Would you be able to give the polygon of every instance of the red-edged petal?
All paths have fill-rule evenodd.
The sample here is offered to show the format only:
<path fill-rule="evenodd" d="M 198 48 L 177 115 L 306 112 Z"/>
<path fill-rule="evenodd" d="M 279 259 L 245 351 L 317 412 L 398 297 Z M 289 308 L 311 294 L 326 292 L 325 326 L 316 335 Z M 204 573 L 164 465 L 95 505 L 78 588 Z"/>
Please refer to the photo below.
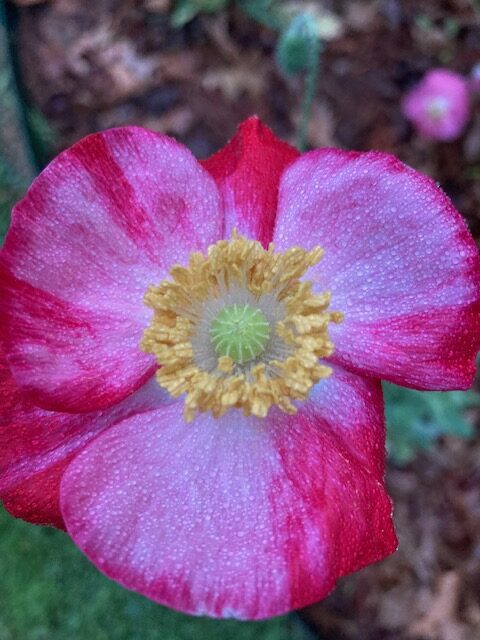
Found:
<path fill-rule="evenodd" d="M 475 358 L 480 342 L 480 259 L 478 250 L 463 220 L 449 200 L 433 181 L 401 163 L 393 157 L 382 153 L 351 153 L 330 149 L 307 153 L 288 169 L 282 179 L 274 241 L 279 250 L 295 244 L 307 248 L 320 244 L 326 251 L 321 262 L 307 273 L 319 289 L 329 289 L 332 293 L 332 308 L 344 312 L 344 321 L 329 330 L 336 348 L 332 360 L 352 369 L 408 386 L 424 389 L 463 389 L 471 385 L 475 369 Z"/>
<path fill-rule="evenodd" d="M 185 147 L 162 135 L 135 127 L 113 130 L 89 136 L 58 156 L 34 182 L 27 195 L 16 207 L 8 236 L 0 258 L 0 290 L 2 333 L 11 367 L 17 381 L 40 406 L 54 410 L 87 411 L 105 408 L 121 400 L 141 385 L 153 373 L 153 359 L 139 350 L 139 341 L 151 314 L 142 301 L 149 284 L 159 282 L 174 263 L 186 263 L 190 250 L 204 250 L 221 236 L 223 224 L 216 184 Z"/>
<path fill-rule="evenodd" d="M 287 416 L 273 409 L 264 421 L 231 411 L 218 421 L 205 413 L 186 425 L 182 418 L 182 405 L 175 403 L 159 411 L 133 417 L 103 435 L 78 456 L 65 473 L 61 488 L 62 510 L 69 534 L 101 571 L 126 586 L 161 603 L 192 614 L 255 619 L 276 615 L 323 598 L 334 586 L 338 577 L 384 557 L 397 547 L 391 519 L 391 504 L 383 486 L 384 446 L 383 405 L 379 381 L 363 379 L 338 369 L 330 380 L 323 381 L 296 416 Z"/>
<path fill-rule="evenodd" d="M 48 524 L 63 528 L 63 521 L 59 506 L 59 488 L 62 475 L 70 462 L 93 438 L 116 422 L 146 410 L 151 410 L 168 401 L 156 382 L 152 380 L 129 398 L 107 411 L 81 414 L 67 414 L 46 411 L 32 405 L 16 385 L 4 360 L 0 356 L 0 395 L 2 399 L 2 407 L 0 413 L 0 498 L 9 512 L 15 516 L 36 524 Z"/>
<path fill-rule="evenodd" d="M 265 247 L 271 241 L 277 206 L 279 180 L 284 170 L 300 154 L 297 150 L 279 139 L 256 117 L 251 117 L 242 123 L 233 139 L 217 153 L 202 162 L 203 166 L 209 171 L 216 181 L 221 194 L 225 219 L 225 237 L 229 238 L 234 227 L 244 235 L 259 240 Z"/>

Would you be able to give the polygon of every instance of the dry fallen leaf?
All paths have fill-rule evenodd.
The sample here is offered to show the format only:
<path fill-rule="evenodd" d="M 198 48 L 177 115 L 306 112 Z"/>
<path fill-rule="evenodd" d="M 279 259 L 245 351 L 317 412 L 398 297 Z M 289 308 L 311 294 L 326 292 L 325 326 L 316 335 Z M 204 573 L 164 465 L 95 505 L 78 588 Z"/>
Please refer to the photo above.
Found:
<path fill-rule="evenodd" d="M 244 60 L 236 66 L 230 66 L 207 70 L 202 81 L 202 87 L 208 91 L 221 91 L 225 98 L 231 102 L 235 102 L 245 93 L 254 99 L 258 98 L 265 88 L 266 82 L 266 70 L 261 60 L 254 56 L 244 56 Z M 256 70 L 252 74 L 252 69 Z"/>
<path fill-rule="evenodd" d="M 409 634 L 415 638 L 419 637 L 431 640 L 463 640 L 463 625 L 457 620 L 458 612 L 458 606 L 460 591 L 462 584 L 460 575 L 454 571 L 449 571 L 441 576 L 438 581 L 438 587 L 435 593 L 431 594 L 427 609 L 423 617 L 411 623 L 408 628 Z"/>
<path fill-rule="evenodd" d="M 177 107 L 162 116 L 146 118 L 142 124 L 146 127 L 153 130 L 181 137 L 185 135 L 192 125 L 194 119 L 194 115 L 192 111 L 189 107 Z"/>

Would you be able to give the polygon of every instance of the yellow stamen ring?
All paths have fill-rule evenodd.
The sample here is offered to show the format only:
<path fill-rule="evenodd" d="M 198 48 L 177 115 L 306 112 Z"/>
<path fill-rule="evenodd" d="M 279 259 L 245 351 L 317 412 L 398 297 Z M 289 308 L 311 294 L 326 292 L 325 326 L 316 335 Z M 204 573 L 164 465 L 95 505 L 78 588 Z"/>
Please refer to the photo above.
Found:
<path fill-rule="evenodd" d="M 222 240 L 210 246 L 207 256 L 192 252 L 187 267 L 176 265 L 170 271 L 173 280 L 165 280 L 157 286 L 149 286 L 144 302 L 154 310 L 152 322 L 143 335 L 141 349 L 154 355 L 161 366 L 156 375 L 157 381 L 175 398 L 185 393 L 185 419 L 190 422 L 197 411 L 210 411 L 217 418 L 233 407 L 242 409 L 245 415 L 265 417 L 272 404 L 289 413 L 296 413 L 293 400 L 305 400 L 313 385 L 331 374 L 331 368 L 318 362 L 319 358 L 328 357 L 334 350 L 327 331 L 329 322 L 341 322 L 343 315 L 338 312 L 328 312 L 330 293 L 313 294 L 311 282 L 299 280 L 309 267 L 319 262 L 323 252 L 318 246 L 310 251 L 295 247 L 283 253 L 276 253 L 272 243 L 266 251 L 259 242 L 240 237 L 234 233 L 229 241 Z M 215 347 L 215 338 L 237 314 L 238 308 L 246 310 L 251 323 L 247 333 L 251 339 L 252 326 L 262 338 L 255 352 L 246 357 L 235 348 L 228 356 L 225 349 Z"/>

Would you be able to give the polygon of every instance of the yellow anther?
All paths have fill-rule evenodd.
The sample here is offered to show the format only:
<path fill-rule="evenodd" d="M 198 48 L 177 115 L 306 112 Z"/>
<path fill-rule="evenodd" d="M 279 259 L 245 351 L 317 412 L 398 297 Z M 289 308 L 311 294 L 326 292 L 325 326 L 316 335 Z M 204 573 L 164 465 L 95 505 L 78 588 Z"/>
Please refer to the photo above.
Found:
<path fill-rule="evenodd" d="M 274 404 L 287 413 L 296 413 L 295 401 L 305 400 L 314 384 L 331 374 L 331 368 L 319 363 L 319 359 L 330 356 L 334 348 L 328 336 L 329 322 L 341 322 L 342 313 L 327 311 L 330 293 L 313 294 L 311 282 L 300 280 L 308 268 L 319 262 L 324 251 L 318 246 L 308 252 L 295 246 L 284 253 L 276 253 L 272 242 L 266 251 L 260 243 L 240 236 L 234 231 L 229 241 L 222 240 L 210 246 L 206 256 L 197 252 L 190 255 L 188 266 L 174 265 L 170 271 L 171 279 L 149 288 L 145 296 L 145 303 L 155 311 L 151 324 L 145 331 L 141 343 L 142 350 L 154 355 L 161 366 L 156 375 L 158 381 L 174 398 L 186 393 L 184 417 L 189 422 L 198 411 L 209 411 L 217 418 L 233 407 L 243 410 L 244 414 L 265 417 Z M 224 308 L 238 303 L 244 306 L 258 307 L 271 323 L 263 345 L 248 359 L 217 354 L 210 343 L 208 323 Z M 229 300 L 222 306 L 223 297 Z M 204 342 L 198 340 L 204 334 Z"/>

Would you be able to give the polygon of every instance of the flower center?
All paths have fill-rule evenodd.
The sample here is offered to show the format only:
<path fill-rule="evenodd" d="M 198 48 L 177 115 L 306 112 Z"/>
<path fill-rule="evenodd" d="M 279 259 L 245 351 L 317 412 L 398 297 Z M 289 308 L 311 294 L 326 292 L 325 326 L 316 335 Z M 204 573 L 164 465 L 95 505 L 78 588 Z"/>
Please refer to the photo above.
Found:
<path fill-rule="evenodd" d="M 427 112 L 430 117 L 434 120 L 440 120 L 444 117 L 447 112 L 449 107 L 449 103 L 448 99 L 443 96 L 437 96 L 430 100 L 427 106 Z"/>
<path fill-rule="evenodd" d="M 247 304 L 235 304 L 225 307 L 219 312 L 213 321 L 210 330 L 212 340 L 216 353 L 220 356 L 230 357 L 234 363 L 243 364 L 256 358 L 264 351 L 270 332 L 268 320 L 262 311 Z"/>
<path fill-rule="evenodd" d="M 296 246 L 283 253 L 275 252 L 272 243 L 266 251 L 259 242 L 240 237 L 234 232 L 230 241 L 222 240 L 210 246 L 207 255 L 191 253 L 187 267 L 176 265 L 170 270 L 171 278 L 148 288 L 144 302 L 155 311 L 150 326 L 145 330 L 141 343 L 142 350 L 154 355 L 161 366 L 156 375 L 158 383 L 174 397 L 185 394 L 185 420 L 192 421 L 197 411 L 211 411 L 216 418 L 232 408 L 242 409 L 245 415 L 265 416 L 274 404 L 287 413 L 295 413 L 297 408 L 293 402 L 306 399 L 313 385 L 331 374 L 331 369 L 319 360 L 332 354 L 333 345 L 328 336 L 328 324 L 342 321 L 342 313 L 327 311 L 330 293 L 313 294 L 311 282 L 300 280 L 306 270 L 320 260 L 323 251 L 317 247 L 308 252 Z"/>

